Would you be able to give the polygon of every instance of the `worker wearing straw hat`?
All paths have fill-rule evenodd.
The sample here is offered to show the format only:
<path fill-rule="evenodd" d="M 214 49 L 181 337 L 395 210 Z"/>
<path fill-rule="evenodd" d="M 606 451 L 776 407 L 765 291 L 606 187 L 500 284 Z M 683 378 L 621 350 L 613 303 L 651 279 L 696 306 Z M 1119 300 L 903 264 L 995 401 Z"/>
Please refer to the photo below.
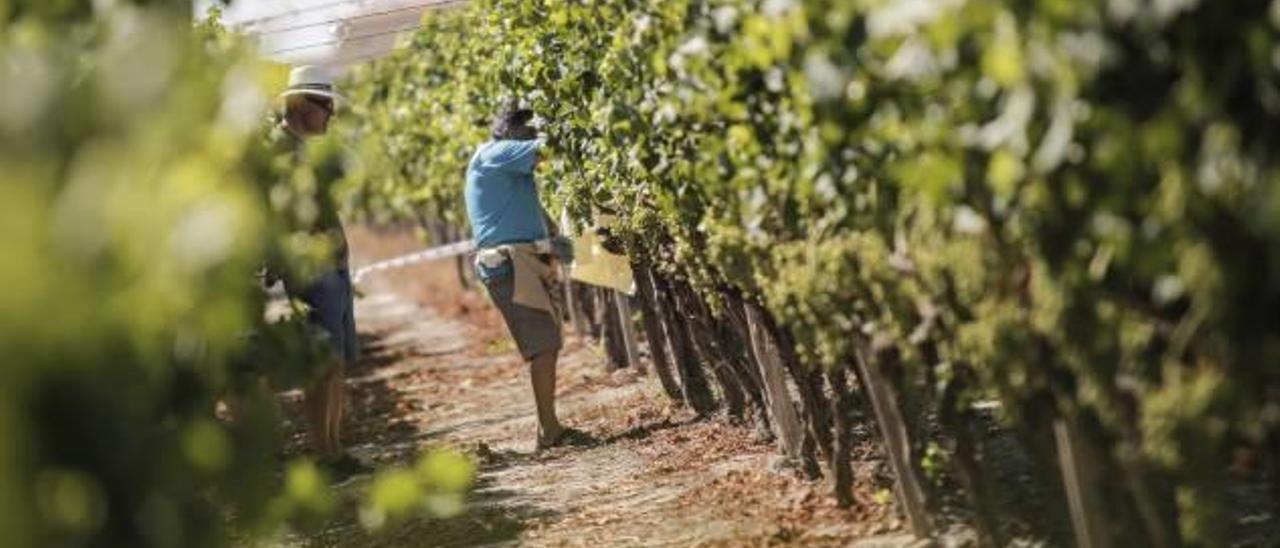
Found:
<path fill-rule="evenodd" d="M 358 351 L 353 311 L 353 291 L 348 262 L 348 246 L 343 227 L 326 183 L 341 177 L 316 177 L 320 185 L 314 197 L 318 212 L 309 228 L 311 235 L 327 243 L 331 254 L 313 276 L 284 275 L 286 293 L 308 305 L 308 322 L 320 328 L 334 349 L 337 360 L 306 388 L 304 404 L 309 437 L 323 467 L 339 479 L 370 471 L 365 466 L 345 451 L 341 441 L 341 424 L 344 410 L 345 366 L 357 359 Z M 325 134 L 338 102 L 344 98 L 336 92 L 332 75 L 323 67 L 301 66 L 291 71 L 288 88 L 278 96 L 284 105 L 282 118 L 275 132 L 275 142 L 290 156 L 295 167 L 306 165 L 320 173 L 318 167 L 309 164 L 316 158 L 307 158 L 307 140 Z"/>
<path fill-rule="evenodd" d="M 336 103 L 345 99 L 336 90 L 332 75 L 328 70 L 317 66 L 300 66 L 291 71 L 288 88 L 278 96 L 286 105 L 283 127 L 291 134 L 299 139 L 325 134 L 329 121 L 333 115 Z"/>

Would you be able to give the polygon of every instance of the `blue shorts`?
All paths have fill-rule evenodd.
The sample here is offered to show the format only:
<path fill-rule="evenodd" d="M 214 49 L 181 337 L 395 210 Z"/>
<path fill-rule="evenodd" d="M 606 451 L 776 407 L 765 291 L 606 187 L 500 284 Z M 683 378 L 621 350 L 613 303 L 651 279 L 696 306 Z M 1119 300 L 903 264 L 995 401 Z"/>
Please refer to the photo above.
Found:
<path fill-rule="evenodd" d="M 309 306 L 308 321 L 325 329 L 329 334 L 335 353 L 344 358 L 347 363 L 355 362 L 359 352 L 357 334 L 354 321 L 353 290 L 349 271 L 345 269 L 337 269 L 323 275 L 301 291 L 297 296 Z"/>

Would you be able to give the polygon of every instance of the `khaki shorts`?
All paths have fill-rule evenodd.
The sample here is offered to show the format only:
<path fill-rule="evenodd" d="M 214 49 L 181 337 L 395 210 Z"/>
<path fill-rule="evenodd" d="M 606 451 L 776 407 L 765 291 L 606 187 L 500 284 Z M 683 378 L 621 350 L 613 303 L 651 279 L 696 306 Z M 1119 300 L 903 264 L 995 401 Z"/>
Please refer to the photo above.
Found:
<path fill-rule="evenodd" d="M 549 351 L 558 351 L 562 346 L 561 324 L 550 312 L 517 304 L 512 301 L 514 292 L 514 276 L 509 272 L 483 281 L 491 300 L 500 311 L 522 357 L 527 360 Z"/>

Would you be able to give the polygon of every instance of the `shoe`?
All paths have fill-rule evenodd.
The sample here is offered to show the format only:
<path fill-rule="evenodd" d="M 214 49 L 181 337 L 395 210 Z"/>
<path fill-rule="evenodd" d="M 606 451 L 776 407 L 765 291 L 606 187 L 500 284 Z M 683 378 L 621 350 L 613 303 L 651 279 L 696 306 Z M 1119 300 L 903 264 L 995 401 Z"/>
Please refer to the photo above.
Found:
<path fill-rule="evenodd" d="M 354 457 L 348 454 L 344 454 L 338 457 L 333 457 L 320 460 L 318 464 L 323 469 L 329 474 L 334 483 L 342 483 L 354 477 L 373 474 L 374 469 L 366 465 Z"/>
<path fill-rule="evenodd" d="M 570 427 L 563 427 L 560 433 L 553 439 L 548 440 L 540 439 L 537 441 L 536 450 L 540 452 L 544 450 L 562 446 L 588 447 L 595 444 L 598 440 L 586 432 Z"/>

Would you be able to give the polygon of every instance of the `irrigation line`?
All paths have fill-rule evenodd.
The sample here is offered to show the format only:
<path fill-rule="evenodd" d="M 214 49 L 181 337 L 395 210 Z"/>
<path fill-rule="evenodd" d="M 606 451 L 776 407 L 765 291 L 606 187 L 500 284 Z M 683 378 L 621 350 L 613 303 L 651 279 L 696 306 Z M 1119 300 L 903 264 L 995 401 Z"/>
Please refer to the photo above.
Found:
<path fill-rule="evenodd" d="M 378 272 L 430 261 L 449 258 L 468 253 L 476 249 L 473 240 L 465 240 L 440 246 L 429 248 L 376 263 L 357 269 L 353 277 L 353 283 L 358 283 L 367 275 Z"/>

